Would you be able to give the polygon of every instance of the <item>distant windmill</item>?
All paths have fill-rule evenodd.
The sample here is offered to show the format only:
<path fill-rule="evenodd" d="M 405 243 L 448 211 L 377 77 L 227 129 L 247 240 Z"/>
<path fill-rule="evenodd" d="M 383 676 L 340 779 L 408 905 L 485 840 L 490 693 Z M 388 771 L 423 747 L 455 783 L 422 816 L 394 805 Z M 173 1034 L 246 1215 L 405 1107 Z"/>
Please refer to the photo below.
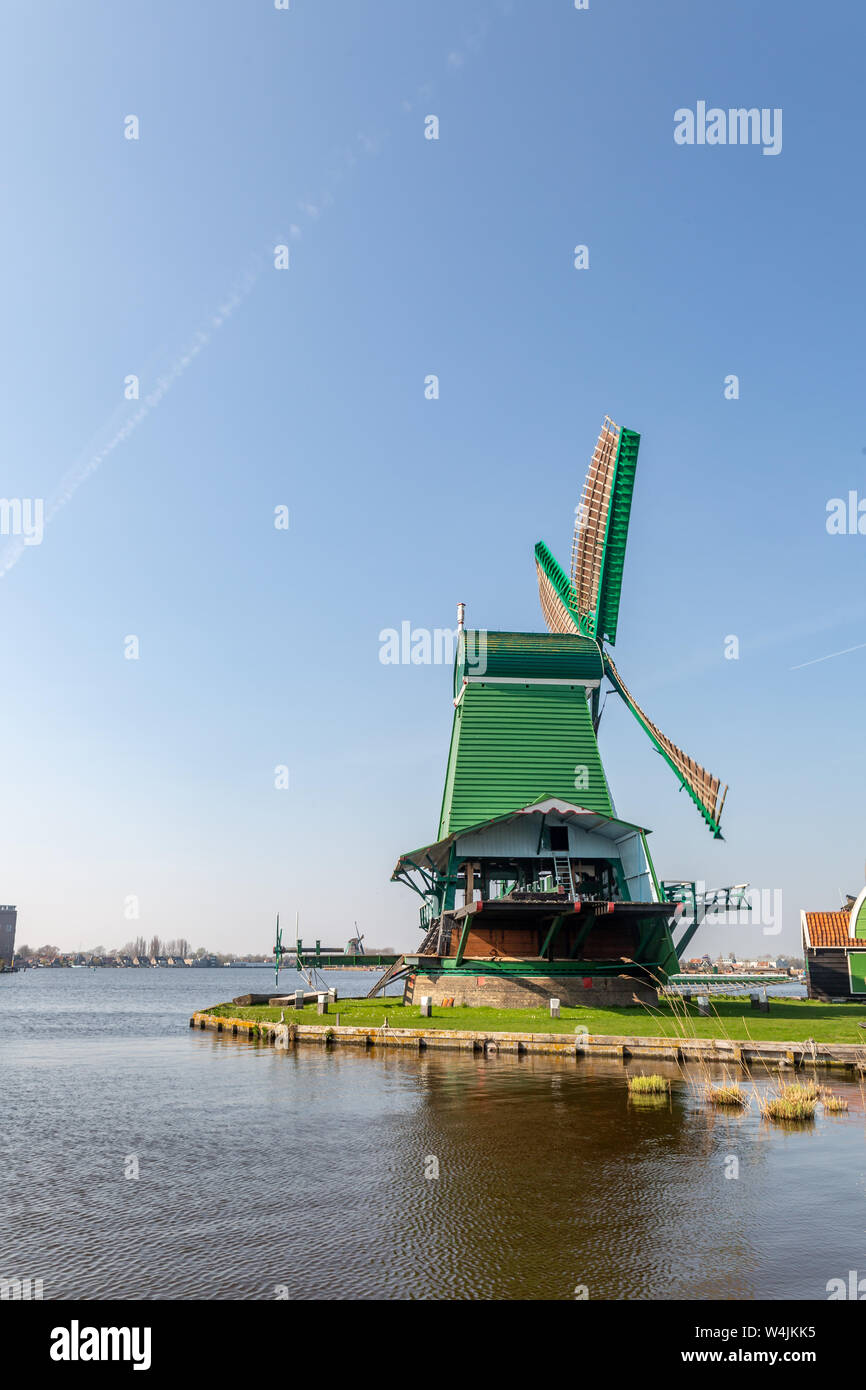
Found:
<path fill-rule="evenodd" d="M 353 923 L 355 930 L 355 935 L 350 938 L 347 947 L 347 954 L 361 955 L 365 954 L 363 946 L 364 934 L 359 934 L 357 929 L 358 925 L 356 921 Z"/>
<path fill-rule="evenodd" d="M 276 914 L 276 930 L 274 954 L 275 958 L 275 980 L 278 987 L 279 984 L 279 974 L 283 952 L 282 945 L 282 939 L 279 921 L 279 913 Z"/>
<path fill-rule="evenodd" d="M 615 644 L 625 554 L 640 436 L 605 417 L 576 512 L 570 579 L 542 541 L 534 547 L 540 599 L 545 622 L 552 633 L 573 633 L 592 638 L 597 644 L 607 677 L 696 805 L 715 838 L 721 838 L 720 821 L 727 788 L 663 734 L 630 694 L 604 644 Z M 600 720 L 598 688 L 592 696 L 592 716 L 596 731 Z"/>

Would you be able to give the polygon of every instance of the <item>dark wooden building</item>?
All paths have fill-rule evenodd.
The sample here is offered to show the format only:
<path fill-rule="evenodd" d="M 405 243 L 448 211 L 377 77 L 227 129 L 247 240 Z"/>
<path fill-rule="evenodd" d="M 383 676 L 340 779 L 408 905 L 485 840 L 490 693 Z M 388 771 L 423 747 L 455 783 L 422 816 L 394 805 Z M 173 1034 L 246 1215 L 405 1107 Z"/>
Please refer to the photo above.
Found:
<path fill-rule="evenodd" d="M 808 994 L 811 999 L 840 1000 L 866 999 L 866 888 L 848 909 L 828 912 L 801 912 L 801 927 Z"/>

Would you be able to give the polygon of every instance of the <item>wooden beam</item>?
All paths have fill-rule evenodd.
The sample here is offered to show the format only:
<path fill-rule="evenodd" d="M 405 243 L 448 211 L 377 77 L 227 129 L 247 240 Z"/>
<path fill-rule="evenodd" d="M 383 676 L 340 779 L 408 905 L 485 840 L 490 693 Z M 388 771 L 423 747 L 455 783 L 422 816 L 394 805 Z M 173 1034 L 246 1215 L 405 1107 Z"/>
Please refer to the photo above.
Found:
<path fill-rule="evenodd" d="M 540 954 L 542 958 L 550 959 L 549 952 L 553 940 L 558 933 L 565 919 L 565 914 L 560 914 L 554 918 L 548 931 L 541 949 Z"/>
<path fill-rule="evenodd" d="M 475 911 L 466 912 L 464 918 L 457 952 L 455 960 L 455 966 L 459 966 L 462 962 L 467 938 L 472 921 L 477 912 L 481 910 L 481 903 L 474 904 Z"/>
<path fill-rule="evenodd" d="M 580 947 L 583 943 L 596 920 L 597 913 L 591 911 L 582 922 L 570 953 L 570 959 L 574 959 L 577 955 Z"/>
<path fill-rule="evenodd" d="M 659 924 L 657 920 L 651 919 L 641 930 L 637 948 L 633 959 L 638 963 L 642 962 L 645 950 L 651 940 L 658 930 Z"/>
<path fill-rule="evenodd" d="M 474 888 L 474 862 L 467 860 L 464 864 L 465 887 L 464 896 L 466 905 L 470 904 L 473 900 Z"/>

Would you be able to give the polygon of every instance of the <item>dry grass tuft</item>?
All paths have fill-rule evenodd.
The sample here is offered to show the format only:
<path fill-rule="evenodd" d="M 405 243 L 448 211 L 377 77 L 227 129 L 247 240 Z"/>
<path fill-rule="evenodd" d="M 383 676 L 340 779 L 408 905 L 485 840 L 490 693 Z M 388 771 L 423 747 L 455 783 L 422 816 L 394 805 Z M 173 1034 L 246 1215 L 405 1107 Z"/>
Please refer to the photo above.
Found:
<path fill-rule="evenodd" d="M 766 1118 L 783 1122 L 809 1122 L 814 1120 L 818 1099 L 818 1087 L 811 1083 L 806 1085 L 781 1083 L 776 1094 L 760 1099 L 761 1112 Z"/>
<path fill-rule="evenodd" d="M 849 1108 L 849 1101 L 840 1095 L 823 1088 L 821 1094 L 821 1101 L 824 1111 L 828 1113 L 840 1113 L 847 1112 Z"/>
<path fill-rule="evenodd" d="M 710 1082 L 705 1085 L 705 1096 L 708 1102 L 713 1105 L 725 1107 L 746 1108 L 749 1103 L 749 1097 L 737 1082 L 726 1082 L 725 1084 L 717 1085 Z"/>

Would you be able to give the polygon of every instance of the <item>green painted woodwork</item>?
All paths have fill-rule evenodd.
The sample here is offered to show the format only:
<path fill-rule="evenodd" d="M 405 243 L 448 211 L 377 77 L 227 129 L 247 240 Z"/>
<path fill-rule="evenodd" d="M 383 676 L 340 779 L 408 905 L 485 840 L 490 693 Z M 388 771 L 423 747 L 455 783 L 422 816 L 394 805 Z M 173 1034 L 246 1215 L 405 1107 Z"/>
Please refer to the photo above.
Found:
<path fill-rule="evenodd" d="M 657 946 L 647 953 L 649 957 L 654 958 L 657 963 L 655 970 L 659 984 L 664 983 L 664 977 L 669 977 L 680 969 L 680 961 L 672 937 L 670 927 L 666 926 L 661 929 L 660 935 Z"/>
<path fill-rule="evenodd" d="M 554 796 L 608 816 L 614 814 L 583 687 L 499 685 L 493 684 L 468 684 L 455 711 L 438 838 L 515 810 L 547 796 Z M 586 768 L 586 787 L 575 790 L 576 768 Z"/>
<path fill-rule="evenodd" d="M 634 957 L 635 961 L 640 962 L 644 960 L 649 946 L 652 939 L 658 936 L 658 924 L 652 921 L 644 924 L 641 929 L 638 944 L 636 948 Z"/>
<path fill-rule="evenodd" d="M 650 871 L 656 894 L 656 901 L 664 901 L 665 895 L 655 869 L 648 845 L 645 831 L 641 830 L 639 832 L 643 848 Z"/>
<path fill-rule="evenodd" d="M 548 953 L 551 947 L 552 943 L 562 926 L 565 919 L 565 914 L 561 914 L 554 918 L 548 931 L 539 954 L 543 957 L 548 958 Z"/>
<path fill-rule="evenodd" d="M 599 975 L 645 975 L 646 968 L 625 966 L 622 960 L 545 960 L 535 957 L 520 959 L 490 961 L 464 960 L 458 965 L 455 958 L 441 957 L 430 973 L 438 973 L 480 977 L 489 976 L 583 976 L 588 978 Z M 424 966 L 424 958 L 410 955 L 406 955 L 408 961 Z"/>
<path fill-rule="evenodd" d="M 627 538 L 640 437 L 635 431 L 621 428 L 608 521 L 605 538 L 597 612 L 595 616 L 594 634 L 615 644 Z"/>
<path fill-rule="evenodd" d="M 628 882 L 622 867 L 621 861 L 617 859 L 612 859 L 608 861 L 610 864 L 615 876 L 620 897 L 624 902 L 628 902 L 632 901 L 632 896 Z"/>
<path fill-rule="evenodd" d="M 853 919 L 853 939 L 866 940 L 866 892 L 860 894 L 854 906 L 854 911 L 856 914 Z"/>
<path fill-rule="evenodd" d="M 463 960 L 466 942 L 473 918 L 469 913 L 464 919 L 456 955 L 454 959 L 455 968 L 459 968 Z"/>
<path fill-rule="evenodd" d="M 853 950 L 848 953 L 848 958 L 851 992 L 855 994 L 866 994 L 866 951 Z"/>
<path fill-rule="evenodd" d="M 441 886 L 441 911 L 453 911 L 455 904 L 458 870 L 457 858 L 455 849 L 453 845 L 449 848 L 447 872 Z"/>
<path fill-rule="evenodd" d="M 535 547 L 535 558 L 550 582 L 562 604 L 568 611 L 577 631 L 587 635 L 579 613 L 574 602 L 572 588 L 569 578 L 543 541 L 539 541 Z"/>
<path fill-rule="evenodd" d="M 459 639 L 455 667 L 454 695 L 458 696 L 464 678 L 497 678 L 538 680 L 549 679 L 600 680 L 604 677 L 603 663 L 597 644 L 589 638 L 569 634 L 505 632 L 468 630 Z"/>
<path fill-rule="evenodd" d="M 572 960 L 577 957 L 579 951 L 583 943 L 597 920 L 597 913 L 590 911 L 583 916 L 579 926 L 579 929 L 574 941 L 570 955 Z"/>
<path fill-rule="evenodd" d="M 299 963 L 306 967 L 312 966 L 319 969 L 326 969 L 339 967 L 364 968 L 371 966 L 390 966 L 403 959 L 401 955 L 377 953 L 354 954 L 338 953 L 331 954 L 313 950 L 305 950 L 299 955 L 295 952 L 290 952 L 295 964 Z"/>

